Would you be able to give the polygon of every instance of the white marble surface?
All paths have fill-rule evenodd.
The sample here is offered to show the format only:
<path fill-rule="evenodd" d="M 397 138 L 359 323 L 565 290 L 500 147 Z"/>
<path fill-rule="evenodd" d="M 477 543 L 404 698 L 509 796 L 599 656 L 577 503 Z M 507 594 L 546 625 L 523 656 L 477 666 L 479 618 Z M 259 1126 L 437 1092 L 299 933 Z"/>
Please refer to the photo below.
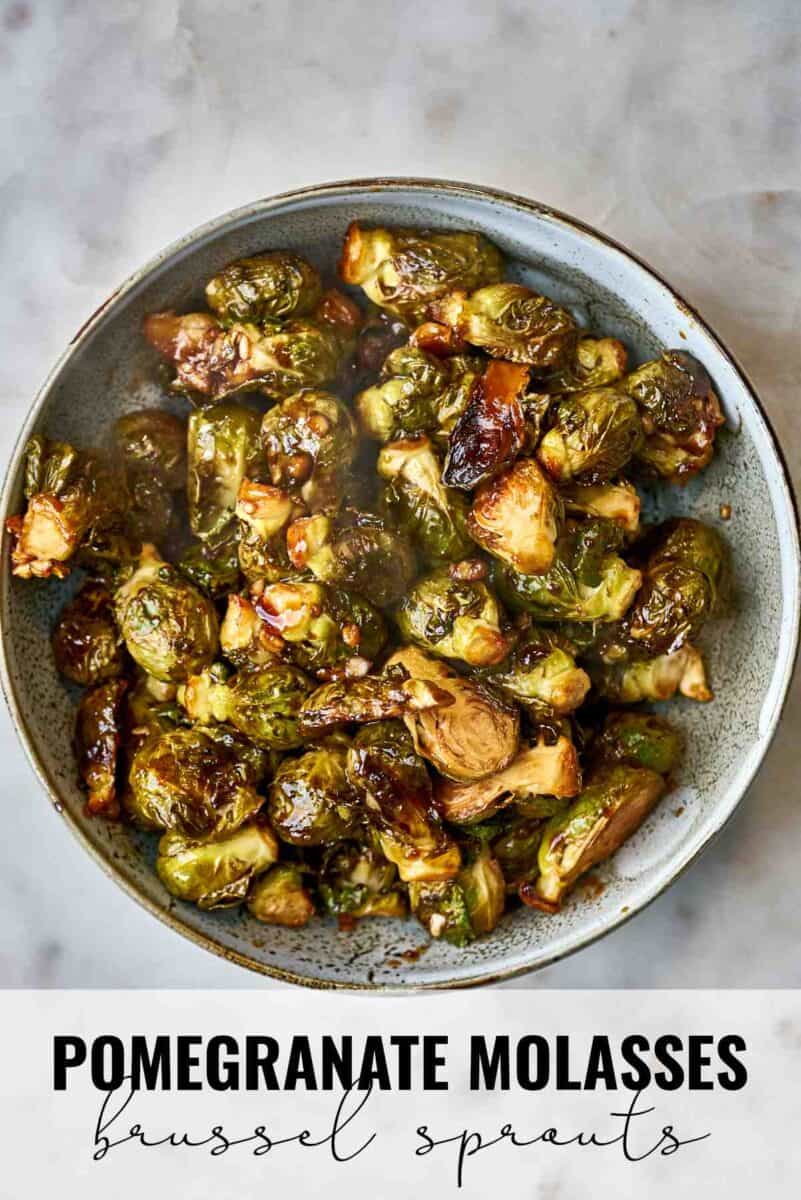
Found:
<path fill-rule="evenodd" d="M 627 0 L 365 3 L 361 0 L 236 2 L 6 0 L 0 6 L 0 198 L 2 459 L 6 459 L 31 396 L 62 347 L 113 286 L 167 242 L 215 214 L 259 196 L 322 180 L 384 174 L 430 175 L 483 182 L 542 199 L 596 224 L 649 259 L 704 313 L 741 358 L 764 397 L 797 479 L 801 478 L 801 190 L 801 16 L 794 0 L 764 2 Z M 801 729 L 801 694 L 796 683 L 777 741 L 739 814 L 703 860 L 646 912 L 606 940 L 519 986 L 801 986 L 800 817 L 797 746 Z M 0 718 L 4 834 L 0 856 L 0 984 L 8 986 L 263 986 L 258 979 L 191 946 L 149 917 L 100 873 L 44 802 L 3 708 Z"/>

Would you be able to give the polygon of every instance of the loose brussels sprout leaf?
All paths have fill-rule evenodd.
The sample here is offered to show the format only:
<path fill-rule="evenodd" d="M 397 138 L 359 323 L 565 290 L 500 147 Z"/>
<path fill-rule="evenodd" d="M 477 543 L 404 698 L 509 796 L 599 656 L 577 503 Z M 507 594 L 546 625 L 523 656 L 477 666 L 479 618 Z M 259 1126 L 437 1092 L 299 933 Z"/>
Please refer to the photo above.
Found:
<path fill-rule="evenodd" d="M 180 572 L 188 578 L 191 583 L 212 600 L 220 600 L 237 590 L 241 583 L 238 530 L 236 523 L 232 523 L 217 537 L 192 542 L 182 555 L 177 565 Z"/>
<path fill-rule="evenodd" d="M 620 763 L 631 766 L 647 768 L 666 776 L 680 764 L 683 748 L 683 740 L 679 732 L 664 719 L 654 714 L 642 712 L 615 712 L 608 715 L 601 733 L 593 746 L 593 754 L 598 760 L 608 763 Z"/>
<path fill-rule="evenodd" d="M 304 927 L 315 914 L 314 902 L 303 883 L 301 871 L 293 864 L 277 864 L 253 884 L 247 903 L 248 910 L 252 916 L 264 923 L 295 928 Z"/>
<path fill-rule="evenodd" d="M 442 485 L 440 464 L 430 440 L 423 435 L 417 438 L 392 442 L 384 446 L 378 456 L 377 469 L 380 476 L 388 481 L 382 497 L 383 505 L 399 528 L 409 537 L 427 563 L 435 565 L 465 557 L 472 550 L 472 542 L 466 531 L 467 506 L 463 495 Z"/>
<path fill-rule="evenodd" d="M 114 620 L 112 597 L 103 584 L 88 582 L 71 602 L 62 609 L 52 639 L 53 652 L 57 668 L 62 675 L 83 686 L 93 685 L 122 674 L 124 665 L 121 636 Z"/>
<path fill-rule="evenodd" d="M 240 485 L 236 506 L 239 533 L 238 548 L 238 564 L 244 577 L 251 582 L 261 580 L 274 581 L 285 577 L 291 569 L 286 543 L 286 532 L 290 524 L 305 512 L 305 507 L 287 491 L 269 484 L 244 479 Z"/>
<path fill-rule="evenodd" d="M 188 428 L 188 462 L 187 485 L 190 527 L 194 535 L 202 539 L 218 537 L 229 525 L 234 515 L 239 489 L 244 479 L 259 463 L 261 450 L 259 439 L 260 417 L 254 410 L 231 402 L 194 410 L 190 416 Z"/>
<path fill-rule="evenodd" d="M 375 827 L 382 852 L 388 860 L 396 865 L 402 882 L 448 879 L 456 875 L 462 863 L 459 849 L 443 829 L 439 812 L 434 803 L 432 785 L 424 763 L 415 751 L 411 735 L 401 722 L 383 720 L 359 730 L 348 753 L 347 765 L 348 779 L 361 797 Z"/>
<path fill-rule="evenodd" d="M 605 387 L 622 379 L 627 367 L 627 350 L 621 341 L 610 337 L 600 338 L 582 337 L 577 341 L 575 359 L 562 369 L 552 374 L 543 383 L 549 392 L 561 394 Z"/>
<path fill-rule="evenodd" d="M 480 667 L 498 663 L 508 652 L 511 642 L 501 629 L 501 611 L 494 596 L 483 582 L 454 579 L 445 567 L 418 581 L 401 601 L 394 617 L 404 640 L 412 642 L 442 657 L 461 659 L 471 666 Z"/>
<path fill-rule="evenodd" d="M 195 588 L 175 569 L 162 560 L 153 546 L 146 544 L 143 548 L 139 566 L 125 583 L 117 589 L 114 599 L 115 616 L 129 654 L 142 669 L 159 680 L 177 682 L 199 671 L 212 662 L 218 648 L 218 623 L 215 609 L 210 600 Z"/>
<path fill-rule="evenodd" d="M 575 796 L 579 792 L 581 777 L 578 757 L 574 744 L 566 737 L 560 736 L 552 745 L 543 740 L 524 748 L 510 763 L 493 775 L 467 784 L 444 780 L 437 788 L 436 796 L 446 819 L 455 824 L 467 824 L 485 819 L 512 803 L 532 797 L 547 796 L 563 799 Z"/>
<path fill-rule="evenodd" d="M 302 745 L 304 738 L 299 723 L 303 703 L 312 687 L 311 680 L 298 668 L 282 663 L 268 663 L 267 665 L 240 669 L 226 682 L 210 681 L 205 689 L 207 708 L 206 718 L 228 723 L 256 745 L 278 751 L 296 748 Z"/>
<path fill-rule="evenodd" d="M 515 363 L 523 363 L 542 371 L 553 371 L 565 366 L 573 358 L 577 336 L 577 325 L 570 313 L 550 299 L 522 285 L 506 282 L 483 287 L 469 295 L 464 291 L 454 291 L 432 306 L 431 313 L 434 319 L 452 327 L 461 339 L 484 350 L 493 357 Z"/>
<path fill-rule="evenodd" d="M 525 421 L 522 400 L 528 381 L 529 369 L 504 362 L 491 362 L 482 376 L 474 381 L 466 408 L 453 426 L 442 478 L 446 485 L 466 490 L 471 490 L 500 472 L 513 461 L 523 446 L 525 433 Z"/>
<path fill-rule="evenodd" d="M 543 437 L 537 450 L 537 458 L 550 476 L 561 485 L 573 481 L 590 484 L 605 483 L 623 469 L 642 444 L 643 436 L 642 424 L 637 404 L 619 388 L 607 387 L 578 393 L 560 399 L 551 413 L 552 426 Z"/>
<path fill-rule="evenodd" d="M 537 574 L 548 570 L 553 562 L 563 505 L 547 478 L 533 459 L 521 459 L 497 477 L 481 485 L 475 496 L 467 525 L 471 538 L 486 550 L 522 574 Z"/>
<path fill-rule="evenodd" d="M 501 598 L 511 609 L 527 612 L 539 621 L 609 622 L 619 620 L 631 606 L 642 579 L 640 571 L 630 567 L 616 553 L 621 537 L 621 531 L 609 522 L 593 520 L 582 522 L 567 521 L 556 546 L 556 558 L 549 571 L 538 575 L 523 575 L 504 565 L 497 565 L 492 578 Z"/>
<path fill-rule="evenodd" d="M 260 809 L 264 801 L 254 787 L 267 767 L 263 756 L 235 737 L 220 735 L 212 728 L 179 727 L 150 735 L 134 753 L 129 776 L 129 790 L 122 799 L 128 813 L 137 824 L 147 829 L 171 829 L 189 838 L 220 837 L 233 832 Z"/>
<path fill-rule="evenodd" d="M 121 703 L 128 683 L 121 679 L 113 679 L 96 685 L 84 693 L 79 703 L 76 722 L 75 747 L 81 781 L 88 790 L 87 808 L 90 814 L 103 816 L 113 819 L 118 818 L 120 809 L 117 797 L 117 767 L 121 738 Z"/>
<path fill-rule="evenodd" d="M 646 438 L 638 453 L 639 463 L 652 473 L 673 481 L 684 481 L 707 465 L 712 456 L 717 429 L 725 423 L 719 402 L 706 371 L 700 362 L 688 353 L 680 350 L 668 350 L 657 360 L 644 364 L 629 375 L 622 385 L 640 406 Z"/>
<path fill-rule="evenodd" d="M 490 849 L 502 873 L 507 893 L 516 893 L 520 885 L 534 881 L 538 873 L 538 856 L 544 825 L 543 819 L 524 817 L 515 817 L 494 836 L 490 843 Z"/>
<path fill-rule="evenodd" d="M 113 431 L 114 445 L 128 481 L 144 478 L 156 481 L 169 492 L 183 490 L 186 478 L 186 455 L 187 435 L 186 422 L 166 410 L 149 408 L 125 414 L 115 422 Z"/>
<path fill-rule="evenodd" d="M 639 531 L 641 500 L 635 487 L 627 482 L 591 485 L 572 484 L 562 488 L 560 493 L 568 512 L 574 515 L 584 515 L 608 520 L 619 526 L 630 537 L 636 536 Z"/>
<path fill-rule="evenodd" d="M 356 454 L 357 430 L 351 414 L 337 398 L 325 392 L 305 390 L 289 397 L 265 413 L 261 429 L 262 442 L 271 480 L 274 485 L 295 490 L 311 511 L 337 508 L 341 495 L 343 477 L 350 467 Z"/>
<path fill-rule="evenodd" d="M 300 716 L 300 729 L 306 737 L 349 723 L 363 724 L 425 711 L 440 706 L 451 705 L 453 701 L 449 691 L 428 680 L 401 678 L 396 672 L 389 675 L 336 680 L 318 688 L 308 696 L 303 705 Z"/>
<path fill-rule="evenodd" d="M 648 700 L 670 700 L 678 692 L 685 697 L 701 702 L 712 701 L 713 695 L 708 685 L 704 661 L 699 651 L 689 643 L 685 643 L 680 649 L 670 654 L 660 655 L 642 660 L 590 667 L 593 683 L 603 697 L 617 703 L 630 704 Z"/>
<path fill-rule="evenodd" d="M 464 892 L 458 881 L 453 879 L 439 882 L 414 882 L 409 885 L 409 895 L 410 905 L 414 914 L 432 938 L 441 939 L 457 947 L 463 947 L 473 940 L 475 936 L 471 923 Z"/>
<path fill-rule="evenodd" d="M 412 322 L 421 322 L 433 301 L 455 288 L 473 289 L 500 280 L 503 268 L 502 256 L 494 245 L 478 233 L 376 228 L 368 229 L 353 221 L 347 231 L 340 266 L 341 277 L 348 284 L 360 285 L 373 303 Z"/>
<path fill-rule="evenodd" d="M 237 260 L 229 264 L 207 283 L 205 293 L 209 308 L 222 320 L 228 322 L 252 322 L 256 324 L 266 321 L 284 320 L 293 316 L 301 316 L 312 312 L 322 296 L 322 288 L 320 276 L 313 266 L 297 254 L 279 250 Z"/>
<path fill-rule="evenodd" d="M 476 936 L 491 933 L 499 922 L 505 907 L 506 883 L 500 865 L 490 852 L 485 848 L 463 867 L 458 876 L 458 881 L 463 893 L 472 931 Z"/>
<path fill-rule="evenodd" d="M 164 834 L 159 843 L 155 870 L 168 891 L 179 899 L 195 902 L 203 911 L 234 906 L 244 901 L 253 880 L 275 862 L 278 855 L 278 844 L 273 832 L 265 822 L 255 819 L 222 839 L 202 840 L 188 838 L 172 830 Z"/>
<path fill-rule="evenodd" d="M 574 711 L 582 704 L 591 685 L 588 674 L 577 665 L 569 642 L 550 630 L 534 626 L 525 631 L 506 659 L 496 667 L 486 673 L 486 678 L 513 700 L 534 713 L 547 712 L 564 715 Z"/>
<path fill-rule="evenodd" d="M 269 789 L 269 811 L 272 822 L 282 841 L 299 846 L 316 846 L 334 843 L 355 833 L 359 823 L 360 805 L 346 773 L 347 743 L 343 738 L 331 737 L 297 757 L 285 759 L 278 768 Z"/>
<path fill-rule="evenodd" d="M 224 656 L 236 667 L 253 667 L 264 666 L 283 658 L 285 651 L 285 644 L 282 638 L 272 632 L 262 619 L 251 601 L 243 596 L 233 594 L 228 597 L 226 613 L 220 628 L 220 647 Z"/>
<path fill-rule="evenodd" d="M 375 848 L 352 841 L 340 843 L 324 852 L 319 887 L 319 893 L 327 911 L 334 915 L 347 918 L 382 917 L 398 918 L 406 915 L 405 895 L 397 888 L 397 870 Z"/>
<path fill-rule="evenodd" d="M 581 875 L 613 854 L 640 825 L 664 793 L 665 785 L 661 776 L 649 769 L 616 765 L 600 767 L 594 772 L 580 795 L 564 814 L 553 818 L 544 831 L 538 860 L 539 875 L 535 886 L 521 888 L 521 897 L 526 903 L 551 911 L 558 909 L 564 897 Z"/>
<path fill-rule="evenodd" d="M 372 513 L 345 513 L 337 522 L 320 515 L 294 522 L 287 532 L 287 545 L 291 561 L 298 570 L 308 570 L 320 581 L 360 593 L 376 606 L 385 607 L 397 602 L 406 592 L 416 573 L 415 557 L 411 546 L 403 534 L 388 527 L 385 521 Z"/>
<path fill-rule="evenodd" d="M 453 704 L 405 715 L 404 721 L 414 740 L 416 750 L 446 778 L 466 783 L 489 777 L 507 766 L 518 749 L 520 720 L 518 710 L 507 704 L 476 680 L 462 677 L 443 663 L 412 647 L 403 647 L 390 658 L 385 669 L 400 665 L 415 679 L 428 681 L 451 694 Z"/>
<path fill-rule="evenodd" d="M 295 580 L 266 585 L 255 599 L 255 609 L 259 617 L 274 634 L 282 639 L 292 660 L 303 669 L 324 675 L 338 664 L 344 664 L 344 673 L 365 673 L 382 650 L 387 638 L 387 630 L 382 615 L 363 597 L 313 581 Z"/>

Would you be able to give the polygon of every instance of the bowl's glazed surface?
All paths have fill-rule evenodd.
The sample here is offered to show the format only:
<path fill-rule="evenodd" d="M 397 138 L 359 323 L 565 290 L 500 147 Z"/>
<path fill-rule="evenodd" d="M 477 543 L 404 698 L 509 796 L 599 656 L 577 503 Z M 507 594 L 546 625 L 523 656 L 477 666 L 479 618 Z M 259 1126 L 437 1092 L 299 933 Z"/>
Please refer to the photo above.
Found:
<path fill-rule="evenodd" d="M 793 499 L 779 452 L 753 390 L 719 341 L 664 283 L 626 252 L 583 225 L 534 203 L 475 187 L 431 181 L 373 181 L 327 185 L 257 203 L 203 227 L 169 249 L 117 291 L 73 341 L 40 392 L 19 440 L 3 492 L 3 518 L 21 508 L 21 458 L 26 440 L 35 430 L 82 445 L 102 444 L 114 419 L 124 411 L 148 405 L 184 407 L 158 385 L 155 355 L 141 336 L 142 317 L 151 310 L 186 310 L 202 301 L 204 281 L 229 260 L 268 248 L 295 247 L 331 277 L 348 222 L 479 229 L 499 244 L 511 263 L 511 274 L 568 304 L 587 326 L 624 339 L 635 362 L 673 345 L 691 351 L 707 367 L 722 400 L 728 420 L 713 464 L 685 489 L 660 488 L 660 513 L 689 513 L 721 528 L 732 547 L 737 590 L 736 610 L 703 635 L 716 701 L 709 705 L 671 704 L 671 713 L 687 734 L 688 756 L 676 789 L 612 861 L 595 873 L 593 889 L 579 889 L 556 917 L 524 909 L 507 915 L 495 933 L 460 951 L 443 943 L 404 957 L 427 940 L 416 922 L 365 920 L 353 932 L 341 933 L 333 920 L 317 921 L 304 931 L 262 926 L 242 912 L 206 913 L 170 898 L 152 870 L 156 839 L 85 816 L 71 749 L 76 691 L 56 674 L 48 644 L 55 615 L 79 582 L 74 576 L 61 583 L 11 579 L 5 545 L 0 580 L 4 687 L 17 727 L 35 769 L 57 810 L 105 869 L 149 910 L 204 947 L 264 973 L 317 986 L 397 988 L 458 986 L 491 981 L 545 965 L 597 938 L 642 908 L 672 881 L 721 828 L 741 798 L 766 752 L 780 714 L 795 658 L 799 613 L 799 548 Z M 721 520 L 721 506 L 731 507 L 731 520 Z"/>

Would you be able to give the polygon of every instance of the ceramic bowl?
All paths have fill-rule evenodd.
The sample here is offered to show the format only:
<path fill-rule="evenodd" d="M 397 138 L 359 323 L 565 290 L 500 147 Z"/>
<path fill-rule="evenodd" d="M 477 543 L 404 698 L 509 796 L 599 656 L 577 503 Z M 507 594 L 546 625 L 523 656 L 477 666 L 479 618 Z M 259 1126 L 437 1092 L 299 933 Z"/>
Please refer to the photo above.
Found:
<path fill-rule="evenodd" d="M 713 465 L 686 488 L 662 489 L 662 512 L 692 514 L 723 529 L 732 546 L 738 593 L 736 612 L 710 629 L 704 640 L 716 701 L 710 705 L 673 704 L 670 711 L 686 732 L 689 753 L 675 793 L 599 873 L 604 886 L 578 890 L 556 917 L 525 909 L 507 915 L 493 935 L 461 951 L 441 943 L 404 957 L 426 941 L 416 922 L 363 921 L 354 932 L 340 933 L 334 921 L 321 921 L 304 931 L 261 926 L 241 912 L 207 913 L 170 898 L 153 872 L 155 838 L 85 817 L 70 746 L 77 693 L 56 674 L 47 642 L 55 616 L 79 580 L 23 582 L 10 577 L 7 545 L 2 555 L 2 676 L 8 702 L 31 763 L 59 816 L 110 876 L 156 916 L 201 946 L 269 976 L 316 986 L 387 989 L 455 987 L 494 981 L 539 968 L 595 940 L 635 914 L 679 876 L 724 825 L 755 775 L 779 720 L 796 653 L 799 612 L 799 539 L 793 500 L 782 457 L 760 402 L 732 357 L 703 321 L 658 277 L 626 250 L 579 222 L 532 201 L 465 184 L 400 179 L 329 184 L 263 200 L 211 222 L 169 248 L 117 290 L 76 336 L 38 394 L 13 454 L 2 498 L 2 518 L 20 509 L 24 443 L 35 430 L 84 445 L 102 443 L 114 418 L 126 410 L 165 403 L 153 353 L 140 335 L 144 313 L 165 308 L 185 310 L 202 301 L 202 283 L 229 260 L 268 248 L 295 247 L 331 275 L 348 222 L 479 229 L 503 248 L 514 276 L 567 304 L 586 325 L 624 339 L 636 361 L 651 357 L 664 347 L 680 346 L 698 357 L 710 373 L 725 408 L 727 423 Z M 731 520 L 720 519 L 723 505 L 731 507 Z"/>

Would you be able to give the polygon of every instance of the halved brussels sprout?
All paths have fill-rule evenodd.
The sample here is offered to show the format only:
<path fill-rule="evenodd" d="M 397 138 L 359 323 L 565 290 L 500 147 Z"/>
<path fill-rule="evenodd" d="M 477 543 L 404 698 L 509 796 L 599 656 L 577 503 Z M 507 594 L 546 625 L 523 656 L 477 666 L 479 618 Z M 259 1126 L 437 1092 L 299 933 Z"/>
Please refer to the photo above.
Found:
<path fill-rule="evenodd" d="M 603 697 L 617 703 L 630 704 L 648 700 L 668 700 L 674 697 L 677 691 L 683 696 L 699 702 L 707 702 L 713 700 L 713 694 L 708 685 L 704 661 L 699 651 L 687 641 L 678 651 L 645 659 L 606 665 L 590 665 L 590 673 L 595 686 Z"/>
<path fill-rule="evenodd" d="M 322 284 L 317 270 L 304 259 L 291 251 L 277 250 L 231 262 L 209 281 L 205 290 L 206 300 L 210 309 L 222 320 L 232 322 L 253 322 L 257 324 L 265 321 L 284 320 L 292 316 L 302 316 L 314 310 L 322 295 Z"/>
<path fill-rule="evenodd" d="M 378 456 L 377 469 L 380 476 L 388 481 L 382 497 L 382 503 L 400 529 L 406 533 L 427 563 L 435 565 L 465 557 L 472 550 L 472 542 L 466 531 L 467 504 L 463 495 L 442 485 L 440 463 L 430 440 L 425 435 L 416 438 L 392 442 L 384 446 Z"/>
<path fill-rule="evenodd" d="M 250 582 L 261 580 L 273 581 L 285 578 L 291 567 L 286 545 L 286 531 L 291 523 L 305 512 L 305 507 L 288 492 L 272 485 L 243 479 L 239 489 L 236 505 L 239 532 L 238 549 L 238 562 L 243 575 Z"/>
<path fill-rule="evenodd" d="M 430 307 L 433 318 L 453 328 L 461 339 L 484 350 L 493 357 L 511 362 L 527 364 L 541 371 L 554 371 L 568 364 L 573 359 L 577 338 L 577 326 L 571 314 L 552 300 L 520 284 L 499 282 L 481 288 L 468 295 L 465 290 L 453 291 Z"/>
<path fill-rule="evenodd" d="M 550 393 L 565 393 L 605 387 L 622 379 L 626 371 L 628 355 L 625 346 L 619 340 L 609 337 L 600 338 L 580 337 L 576 346 L 575 359 L 565 367 L 551 375 L 545 381 L 545 386 Z"/>
<path fill-rule="evenodd" d="M 337 507 L 341 498 L 342 482 L 356 454 L 357 432 L 353 418 L 344 404 L 331 394 L 308 389 L 290 396 L 265 414 L 261 428 L 261 438 L 272 484 L 298 492 L 304 503 L 313 511 Z"/>
<path fill-rule="evenodd" d="M 314 902 L 303 882 L 302 872 L 295 864 L 280 863 L 271 868 L 254 882 L 247 901 L 248 910 L 253 917 L 264 923 L 296 928 L 305 926 L 315 914 Z"/>
<path fill-rule="evenodd" d="M 339 917 L 350 918 L 377 917 L 401 918 L 406 915 L 406 903 L 404 895 L 397 885 L 397 868 L 383 857 L 374 847 L 352 841 L 337 844 L 324 852 L 319 885 L 320 896 L 328 912 Z"/>
<path fill-rule="evenodd" d="M 114 601 L 115 616 L 129 654 L 142 669 L 159 680 L 177 682 L 201 670 L 213 661 L 218 645 L 218 625 L 216 612 L 210 600 L 195 588 L 173 567 L 163 561 L 153 546 L 144 544 L 138 567 L 126 582 L 116 590 Z"/>
<path fill-rule="evenodd" d="M 57 669 L 64 676 L 76 683 L 87 686 L 121 675 L 124 667 L 122 637 L 115 623 L 112 596 L 102 584 L 90 581 L 86 583 L 76 597 L 65 606 L 60 613 L 52 639 L 52 646 Z"/>
<path fill-rule="evenodd" d="M 227 682 L 211 673 L 205 677 L 203 685 L 199 687 L 196 679 L 190 679 L 185 689 L 179 689 L 179 700 L 197 704 L 198 696 L 202 696 L 202 708 L 196 707 L 193 716 L 204 723 L 212 721 L 227 722 L 255 744 L 277 751 L 293 749 L 302 745 L 304 738 L 298 724 L 304 700 L 313 687 L 311 680 L 298 668 L 283 663 L 273 662 L 266 665 L 240 669 Z"/>
<path fill-rule="evenodd" d="M 127 682 L 122 679 L 113 679 L 97 684 L 83 694 L 78 706 L 75 737 L 75 748 L 80 778 L 88 792 L 87 807 L 89 813 L 115 819 L 120 811 L 117 796 L 118 757 L 121 744 L 121 708 L 123 696 L 127 688 Z"/>
<path fill-rule="evenodd" d="M 582 704 L 591 685 L 590 677 L 576 662 L 571 643 L 554 631 L 542 627 L 532 626 L 523 633 L 505 660 L 487 672 L 486 677 L 492 684 L 534 714 L 541 711 L 564 715 L 574 711 Z"/>
<path fill-rule="evenodd" d="M 473 940 L 474 936 L 464 892 L 456 878 L 444 881 L 416 882 L 409 884 L 409 901 L 413 913 L 432 938 L 441 939 L 461 949 Z"/>
<path fill-rule="evenodd" d="M 494 930 L 503 914 L 505 906 L 506 883 L 500 864 L 487 848 L 483 848 L 480 852 L 472 856 L 459 873 L 458 881 L 463 893 L 470 923 L 474 935 L 488 934 Z"/>
<path fill-rule="evenodd" d="M 551 414 L 551 427 L 541 439 L 537 452 L 538 460 L 553 479 L 562 485 L 573 481 L 590 484 L 598 484 L 608 481 L 624 468 L 643 443 L 643 430 L 638 407 L 631 397 L 617 387 L 605 387 L 565 396 L 556 403 Z"/>
<path fill-rule="evenodd" d="M 554 797 L 561 800 L 575 796 L 580 789 L 581 777 L 578 757 L 574 744 L 566 737 L 560 736 L 551 744 L 542 739 L 535 744 L 523 748 L 512 761 L 493 774 L 469 783 L 442 780 L 437 789 L 437 799 L 447 820 L 455 824 L 470 824 L 484 819 L 513 803 L 543 796 Z"/>
<path fill-rule="evenodd" d="M 619 526 L 630 537 L 635 536 L 639 531 L 641 500 L 635 487 L 626 481 L 616 483 L 590 484 L 572 484 L 562 488 L 560 493 L 568 513 L 582 515 L 608 520 Z"/>
<path fill-rule="evenodd" d="M 497 477 L 481 485 L 476 493 L 467 523 L 468 531 L 475 542 L 522 574 L 537 574 L 548 570 L 552 565 L 562 512 L 562 504 L 550 482 L 533 459 L 521 459 Z"/>
<path fill-rule="evenodd" d="M 400 721 L 381 720 L 360 730 L 355 737 L 347 758 L 348 779 L 361 797 L 375 827 L 382 853 L 398 870 L 402 881 L 436 880 L 452 878 L 459 870 L 462 861 L 459 849 L 443 828 L 439 812 L 434 802 L 432 784 L 424 763 L 415 751 L 412 737 Z"/>
<path fill-rule="evenodd" d="M 228 597 L 226 613 L 220 628 L 220 647 L 224 656 L 236 667 L 251 667 L 264 666 L 279 660 L 284 656 L 286 648 L 283 639 L 272 631 L 262 619 L 251 601 L 243 596 L 233 594 Z"/>
<path fill-rule="evenodd" d="M 494 245 L 479 233 L 377 228 L 367 229 L 353 221 L 347 231 L 340 266 L 341 277 L 348 284 L 360 285 L 375 304 L 412 322 L 418 322 L 424 318 L 431 302 L 455 288 L 473 289 L 500 279 L 503 271 L 502 257 Z"/>
<path fill-rule="evenodd" d="M 269 811 L 272 822 L 282 841 L 299 846 L 316 846 L 334 843 L 355 833 L 360 821 L 360 805 L 346 772 L 348 742 L 341 737 L 330 737 L 296 757 L 285 759 L 278 768 L 269 789 Z"/>
<path fill-rule="evenodd" d="M 453 701 L 449 691 L 428 680 L 406 678 L 395 672 L 386 675 L 337 680 L 317 688 L 304 702 L 300 716 L 300 727 L 305 737 L 349 723 L 363 724 L 425 711 L 440 706 L 451 705 Z"/>
<path fill-rule="evenodd" d="M 679 732 L 664 719 L 652 713 L 638 712 L 615 712 L 608 715 L 600 735 L 593 745 L 593 754 L 598 760 L 608 763 L 619 763 L 636 767 L 645 767 L 666 776 L 680 764 L 683 748 L 683 740 Z"/>
<path fill-rule="evenodd" d="M 261 449 L 259 440 L 260 416 L 253 410 L 232 402 L 194 410 L 190 415 L 188 427 L 188 461 L 187 486 L 190 526 L 194 535 L 202 539 L 218 537 L 233 520 L 240 485 L 260 461 Z"/>
<path fill-rule="evenodd" d="M 196 903 L 201 910 L 208 910 L 238 905 L 244 901 L 253 880 L 277 861 L 278 843 L 269 825 L 257 818 L 225 837 L 214 840 L 188 838 L 172 830 L 165 833 L 160 840 L 155 867 L 157 874 L 169 892 L 180 899 Z"/>
<path fill-rule="evenodd" d="M 371 513 L 349 511 L 335 521 L 320 514 L 294 522 L 287 532 L 287 545 L 291 561 L 297 570 L 308 570 L 320 581 L 360 593 L 377 607 L 386 607 L 398 601 L 406 592 L 416 572 L 415 556 L 411 546 L 403 534 L 389 527 L 383 519 Z"/>
<path fill-rule="evenodd" d="M 417 752 L 429 761 L 444 777 L 461 782 L 471 782 L 488 777 L 502 770 L 514 757 L 518 747 L 520 719 L 518 709 L 509 705 L 475 679 L 464 678 L 444 664 L 413 647 L 402 647 L 388 661 L 385 670 L 400 665 L 415 679 L 428 681 L 451 695 L 453 704 L 407 714 L 403 719 L 413 738 Z"/>
<path fill-rule="evenodd" d="M 442 657 L 460 659 L 474 667 L 488 666 L 500 662 L 508 653 L 512 641 L 501 629 L 502 614 L 495 597 L 483 582 L 454 579 L 445 567 L 419 580 L 401 601 L 394 617 L 404 640 L 412 642 Z"/>
<path fill-rule="evenodd" d="M 255 611 L 268 628 L 285 643 L 287 651 L 297 665 L 308 671 L 325 672 L 339 663 L 344 664 L 344 673 L 349 675 L 348 660 L 353 660 L 354 673 L 366 673 L 383 648 L 387 638 L 386 625 L 379 611 L 362 596 L 313 581 L 291 580 L 265 586 L 255 599 Z"/>
<path fill-rule="evenodd" d="M 648 471 L 673 481 L 685 480 L 706 466 L 712 457 L 717 430 L 725 423 L 721 408 L 707 372 L 700 362 L 687 352 L 679 350 L 668 350 L 658 359 L 642 365 L 629 375 L 622 385 L 640 406 L 646 438 L 638 453 L 638 460 Z"/>
<path fill-rule="evenodd" d="M 523 396 L 528 383 L 529 369 L 506 362 L 491 362 L 482 375 L 473 382 L 467 405 L 451 430 L 448 451 L 442 476 L 443 482 L 448 486 L 470 490 L 499 473 L 513 461 L 523 446 L 526 428 L 523 406 Z"/>

